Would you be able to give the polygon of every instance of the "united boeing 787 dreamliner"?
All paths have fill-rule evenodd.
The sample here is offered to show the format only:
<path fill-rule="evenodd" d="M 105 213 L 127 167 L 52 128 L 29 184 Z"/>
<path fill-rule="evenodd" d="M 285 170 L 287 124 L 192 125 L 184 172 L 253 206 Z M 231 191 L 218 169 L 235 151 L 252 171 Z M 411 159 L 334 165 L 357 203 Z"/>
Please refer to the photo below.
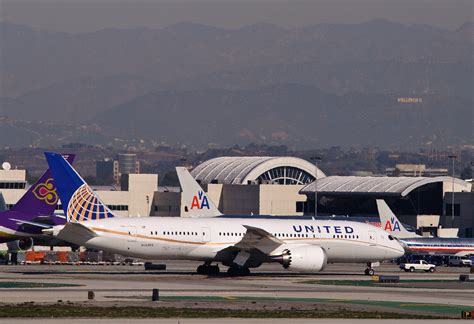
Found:
<path fill-rule="evenodd" d="M 255 268 L 266 262 L 279 263 L 286 269 L 307 272 L 315 272 L 323 270 L 327 263 L 342 262 L 369 263 L 398 258 L 404 254 L 404 249 L 397 240 L 383 230 L 367 224 L 344 221 L 293 220 L 233 218 L 211 218 L 151 217 L 131 218 L 117 218 L 90 188 L 73 168 L 60 154 L 45 153 L 56 183 L 68 223 L 43 230 L 46 233 L 75 244 L 125 255 L 150 259 L 198 260 L 204 263 L 197 268 L 198 273 L 210 274 L 219 272 L 219 267 L 212 262 L 219 262 L 228 267 L 228 275 L 244 275 L 250 273 L 249 268 Z M 210 209 L 208 196 L 202 191 L 196 195 L 195 207 Z M 374 270 L 370 267 L 365 273 L 373 274 Z"/>

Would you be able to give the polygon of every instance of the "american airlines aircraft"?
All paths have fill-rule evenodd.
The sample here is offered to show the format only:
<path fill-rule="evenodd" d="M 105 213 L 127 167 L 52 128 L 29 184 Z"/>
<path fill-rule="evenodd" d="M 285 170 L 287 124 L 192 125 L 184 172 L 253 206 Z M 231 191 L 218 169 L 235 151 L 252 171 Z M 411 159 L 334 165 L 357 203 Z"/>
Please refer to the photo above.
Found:
<path fill-rule="evenodd" d="M 327 263 L 338 262 L 369 263 L 397 258 L 404 254 L 404 250 L 400 243 L 387 233 L 379 228 L 362 223 L 335 221 L 259 219 L 197 218 L 165 217 L 116 218 L 65 159 L 60 154 L 45 153 L 49 165 L 55 179 L 68 223 L 43 230 L 45 233 L 81 246 L 103 250 L 130 256 L 152 259 L 200 260 L 204 262 L 196 271 L 201 274 L 217 274 L 220 268 L 212 262 L 219 262 L 229 267 L 228 275 L 245 275 L 250 273 L 249 268 L 257 267 L 266 262 L 280 263 L 285 269 L 308 272 L 315 272 L 323 270 Z M 207 209 L 212 203 L 201 189 L 191 203 L 190 208 Z M 365 273 L 373 274 L 374 270 L 370 267 Z"/>
<path fill-rule="evenodd" d="M 464 256 L 474 254 L 474 239 L 470 238 L 453 238 L 431 237 L 423 237 L 413 232 L 409 232 L 398 219 L 389 207 L 384 200 L 377 200 L 377 205 L 382 226 L 382 228 L 392 235 L 400 240 L 408 252 L 413 253 L 422 253 L 442 255 L 447 255 Z"/>

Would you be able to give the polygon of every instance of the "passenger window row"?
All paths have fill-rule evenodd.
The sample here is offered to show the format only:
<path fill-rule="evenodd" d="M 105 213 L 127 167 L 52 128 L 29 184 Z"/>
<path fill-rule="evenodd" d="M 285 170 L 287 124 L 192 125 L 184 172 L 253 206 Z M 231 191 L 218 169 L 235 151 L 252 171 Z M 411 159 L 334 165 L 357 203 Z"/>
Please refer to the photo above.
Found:
<path fill-rule="evenodd" d="M 198 232 L 180 232 L 174 231 L 168 232 L 170 231 L 164 231 L 163 230 L 162 235 L 186 235 L 191 236 L 189 235 L 196 236 L 198 235 Z M 151 235 L 158 235 L 158 231 L 150 231 Z"/>
<path fill-rule="evenodd" d="M 244 233 L 240 233 L 228 232 L 219 232 L 219 236 L 242 236 L 240 237 L 244 236 Z"/>
<path fill-rule="evenodd" d="M 333 238 L 348 239 L 359 239 L 359 235 L 333 235 Z"/>
<path fill-rule="evenodd" d="M 289 233 L 291 234 L 287 233 L 274 233 L 273 235 L 277 237 L 309 237 L 309 235 L 307 234 L 295 234 Z"/>

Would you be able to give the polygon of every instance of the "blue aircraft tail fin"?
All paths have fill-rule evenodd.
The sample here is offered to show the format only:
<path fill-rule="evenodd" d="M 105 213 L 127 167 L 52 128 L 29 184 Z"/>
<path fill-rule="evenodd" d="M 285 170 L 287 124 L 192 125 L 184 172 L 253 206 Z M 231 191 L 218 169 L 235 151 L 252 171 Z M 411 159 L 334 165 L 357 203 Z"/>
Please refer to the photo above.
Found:
<path fill-rule="evenodd" d="M 65 214 L 68 222 L 79 222 L 114 217 L 110 210 L 99 198 L 96 194 L 87 184 L 70 164 L 59 154 L 46 152 L 45 155 L 51 171 L 56 183 L 63 208 Z"/>

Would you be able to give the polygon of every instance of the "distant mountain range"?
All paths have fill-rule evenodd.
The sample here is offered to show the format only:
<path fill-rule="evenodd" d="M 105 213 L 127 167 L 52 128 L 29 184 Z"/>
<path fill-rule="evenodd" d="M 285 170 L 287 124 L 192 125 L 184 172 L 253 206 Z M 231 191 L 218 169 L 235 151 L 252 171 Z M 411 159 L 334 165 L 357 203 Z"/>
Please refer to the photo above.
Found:
<path fill-rule="evenodd" d="M 39 30 L 5 22 L 0 23 L 0 114 L 9 118 L 0 121 L 0 145 L 24 145 L 47 142 L 78 141 L 106 143 L 115 137 L 142 138 L 194 145 L 246 143 L 250 141 L 299 145 L 404 145 L 407 141 L 414 146 L 429 142 L 441 144 L 456 144 L 473 141 L 473 66 L 474 24 L 470 21 L 451 31 L 420 25 L 408 26 L 384 20 L 375 20 L 360 24 L 321 24 L 304 28 L 288 29 L 268 24 L 257 24 L 233 30 L 182 22 L 162 29 L 137 28 L 133 29 L 105 29 L 90 33 L 78 34 Z M 422 104 L 399 104 L 396 97 L 423 97 Z M 78 130 L 96 123 L 94 131 L 86 136 Z M 50 137 L 43 137 L 38 130 L 43 127 Z"/>
<path fill-rule="evenodd" d="M 98 122 L 104 132 L 118 137 L 147 138 L 157 138 L 170 143 L 179 143 L 203 145 L 210 143 L 225 145 L 232 143 L 242 144 L 250 142 L 276 144 L 284 143 L 300 147 L 311 145 L 319 147 L 337 145 L 359 145 L 378 146 L 383 145 L 415 147 L 430 142 L 449 144 L 451 140 L 459 144 L 468 144 L 472 139 L 472 124 L 473 110 L 467 99 L 441 97 L 436 95 L 425 95 L 422 103 L 399 103 L 396 97 L 387 95 L 353 93 L 340 96 L 322 92 L 316 87 L 291 84 L 283 84 L 248 90 L 225 90 L 163 91 L 145 95 L 101 113 L 89 122 Z"/>

